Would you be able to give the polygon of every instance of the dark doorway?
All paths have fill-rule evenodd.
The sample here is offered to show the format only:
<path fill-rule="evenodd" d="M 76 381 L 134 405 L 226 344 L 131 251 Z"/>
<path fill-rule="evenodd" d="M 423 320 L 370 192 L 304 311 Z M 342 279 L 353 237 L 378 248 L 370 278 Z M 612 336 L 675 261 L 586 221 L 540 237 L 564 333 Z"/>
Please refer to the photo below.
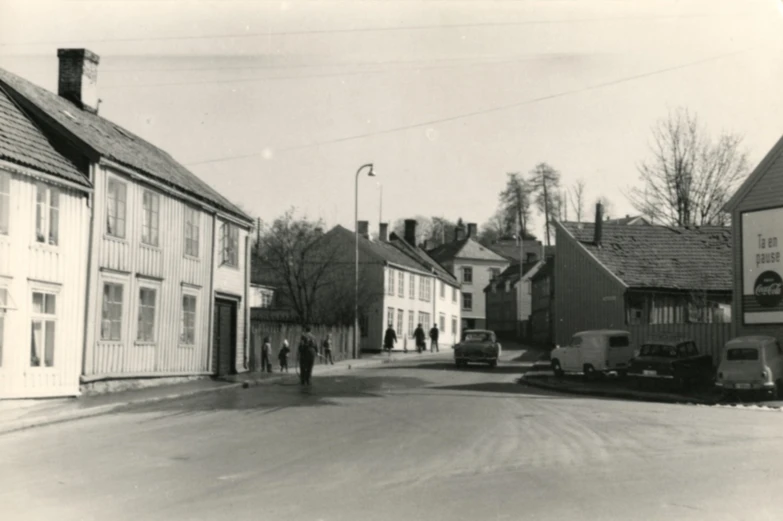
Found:
<path fill-rule="evenodd" d="M 476 320 L 474 319 L 463 319 L 462 322 L 462 329 L 472 329 L 476 328 Z"/>
<path fill-rule="evenodd" d="M 215 299 L 214 328 L 213 361 L 213 371 L 218 376 L 223 376 L 236 373 L 237 309 L 237 303 L 231 300 Z"/>

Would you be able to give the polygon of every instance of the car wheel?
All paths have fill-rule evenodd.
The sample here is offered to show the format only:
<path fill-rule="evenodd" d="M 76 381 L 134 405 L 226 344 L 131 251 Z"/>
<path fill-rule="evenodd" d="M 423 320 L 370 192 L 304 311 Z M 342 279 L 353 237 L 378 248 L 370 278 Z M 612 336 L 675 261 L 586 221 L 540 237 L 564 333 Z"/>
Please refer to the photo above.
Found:
<path fill-rule="evenodd" d="M 494 361 L 489 362 L 489 367 L 491 368 L 495 368 L 497 365 L 497 360 L 492 360 Z"/>
<path fill-rule="evenodd" d="M 617 373 L 617 375 L 618 379 L 625 380 L 627 377 L 627 371 L 622 370 L 618 370 Z"/>
<path fill-rule="evenodd" d="M 564 372 L 561 367 L 559 360 L 555 359 L 551 361 L 551 366 L 555 376 L 559 378 L 564 376 Z"/>
<path fill-rule="evenodd" d="M 586 364 L 583 368 L 583 370 L 584 376 L 586 380 L 594 380 L 596 377 L 596 372 L 594 368 L 591 364 Z"/>
<path fill-rule="evenodd" d="M 783 380 L 779 379 L 775 381 L 775 397 L 778 401 L 783 399 Z"/>

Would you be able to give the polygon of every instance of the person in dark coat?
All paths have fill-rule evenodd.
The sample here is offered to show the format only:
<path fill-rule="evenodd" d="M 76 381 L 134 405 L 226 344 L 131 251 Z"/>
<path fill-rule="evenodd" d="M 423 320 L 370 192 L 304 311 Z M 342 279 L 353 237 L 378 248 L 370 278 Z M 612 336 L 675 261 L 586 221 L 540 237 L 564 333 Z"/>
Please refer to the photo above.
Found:
<path fill-rule="evenodd" d="M 312 335 L 310 326 L 305 326 L 298 348 L 298 352 L 300 371 L 300 381 L 301 385 L 310 385 L 313 367 L 317 353 L 317 343 L 315 337 Z"/>
<path fill-rule="evenodd" d="M 287 340 L 288 339 L 284 339 L 282 347 L 279 351 L 278 355 L 280 366 L 280 371 L 283 372 L 283 371 L 288 372 L 288 356 L 290 352 L 289 344 Z"/>
<path fill-rule="evenodd" d="M 329 363 L 332 365 L 334 365 L 331 348 L 332 346 L 331 334 L 327 334 L 326 338 L 323 340 L 324 360 L 324 364 Z"/>
<path fill-rule="evenodd" d="M 383 348 L 390 354 L 397 340 L 397 337 L 395 331 L 390 324 L 387 328 L 384 338 Z"/>
<path fill-rule="evenodd" d="M 271 355 L 271 341 L 269 336 L 266 336 L 263 342 L 261 356 L 261 372 L 272 372 Z"/>
<path fill-rule="evenodd" d="M 418 324 L 418 325 L 414 332 L 414 336 L 416 344 L 416 349 L 419 354 L 423 351 L 426 351 L 426 342 L 425 340 L 426 336 L 422 326 L 422 324 Z"/>
<path fill-rule="evenodd" d="M 430 330 L 429 334 L 431 341 L 430 352 L 439 352 L 438 341 L 439 335 L 439 331 L 438 326 L 436 323 Z"/>

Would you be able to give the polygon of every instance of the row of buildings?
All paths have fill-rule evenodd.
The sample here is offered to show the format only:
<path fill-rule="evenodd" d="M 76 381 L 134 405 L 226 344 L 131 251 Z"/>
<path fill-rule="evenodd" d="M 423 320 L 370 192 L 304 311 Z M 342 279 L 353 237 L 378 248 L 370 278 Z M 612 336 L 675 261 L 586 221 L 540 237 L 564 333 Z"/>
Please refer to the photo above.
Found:
<path fill-rule="evenodd" d="M 57 95 L 0 69 L 0 398 L 78 395 L 82 384 L 116 378 L 225 374 L 244 370 L 246 363 L 249 276 L 248 237 L 254 220 L 163 151 L 98 114 L 97 79 L 99 57 L 85 49 L 60 49 Z"/>

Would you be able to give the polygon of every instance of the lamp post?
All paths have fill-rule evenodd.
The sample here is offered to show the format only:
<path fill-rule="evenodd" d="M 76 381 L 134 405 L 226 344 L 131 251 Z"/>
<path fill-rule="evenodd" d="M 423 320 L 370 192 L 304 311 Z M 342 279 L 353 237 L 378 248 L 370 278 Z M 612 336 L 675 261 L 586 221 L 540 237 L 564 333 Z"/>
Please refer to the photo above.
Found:
<path fill-rule="evenodd" d="M 354 302 L 354 317 L 353 340 L 353 358 L 357 358 L 358 348 L 358 329 L 359 325 L 358 306 L 359 284 L 359 241 L 358 218 L 358 181 L 360 173 L 365 169 L 369 169 L 368 176 L 373 177 L 375 176 L 372 162 L 359 167 L 356 173 L 355 180 L 355 234 L 355 269 Z"/>

